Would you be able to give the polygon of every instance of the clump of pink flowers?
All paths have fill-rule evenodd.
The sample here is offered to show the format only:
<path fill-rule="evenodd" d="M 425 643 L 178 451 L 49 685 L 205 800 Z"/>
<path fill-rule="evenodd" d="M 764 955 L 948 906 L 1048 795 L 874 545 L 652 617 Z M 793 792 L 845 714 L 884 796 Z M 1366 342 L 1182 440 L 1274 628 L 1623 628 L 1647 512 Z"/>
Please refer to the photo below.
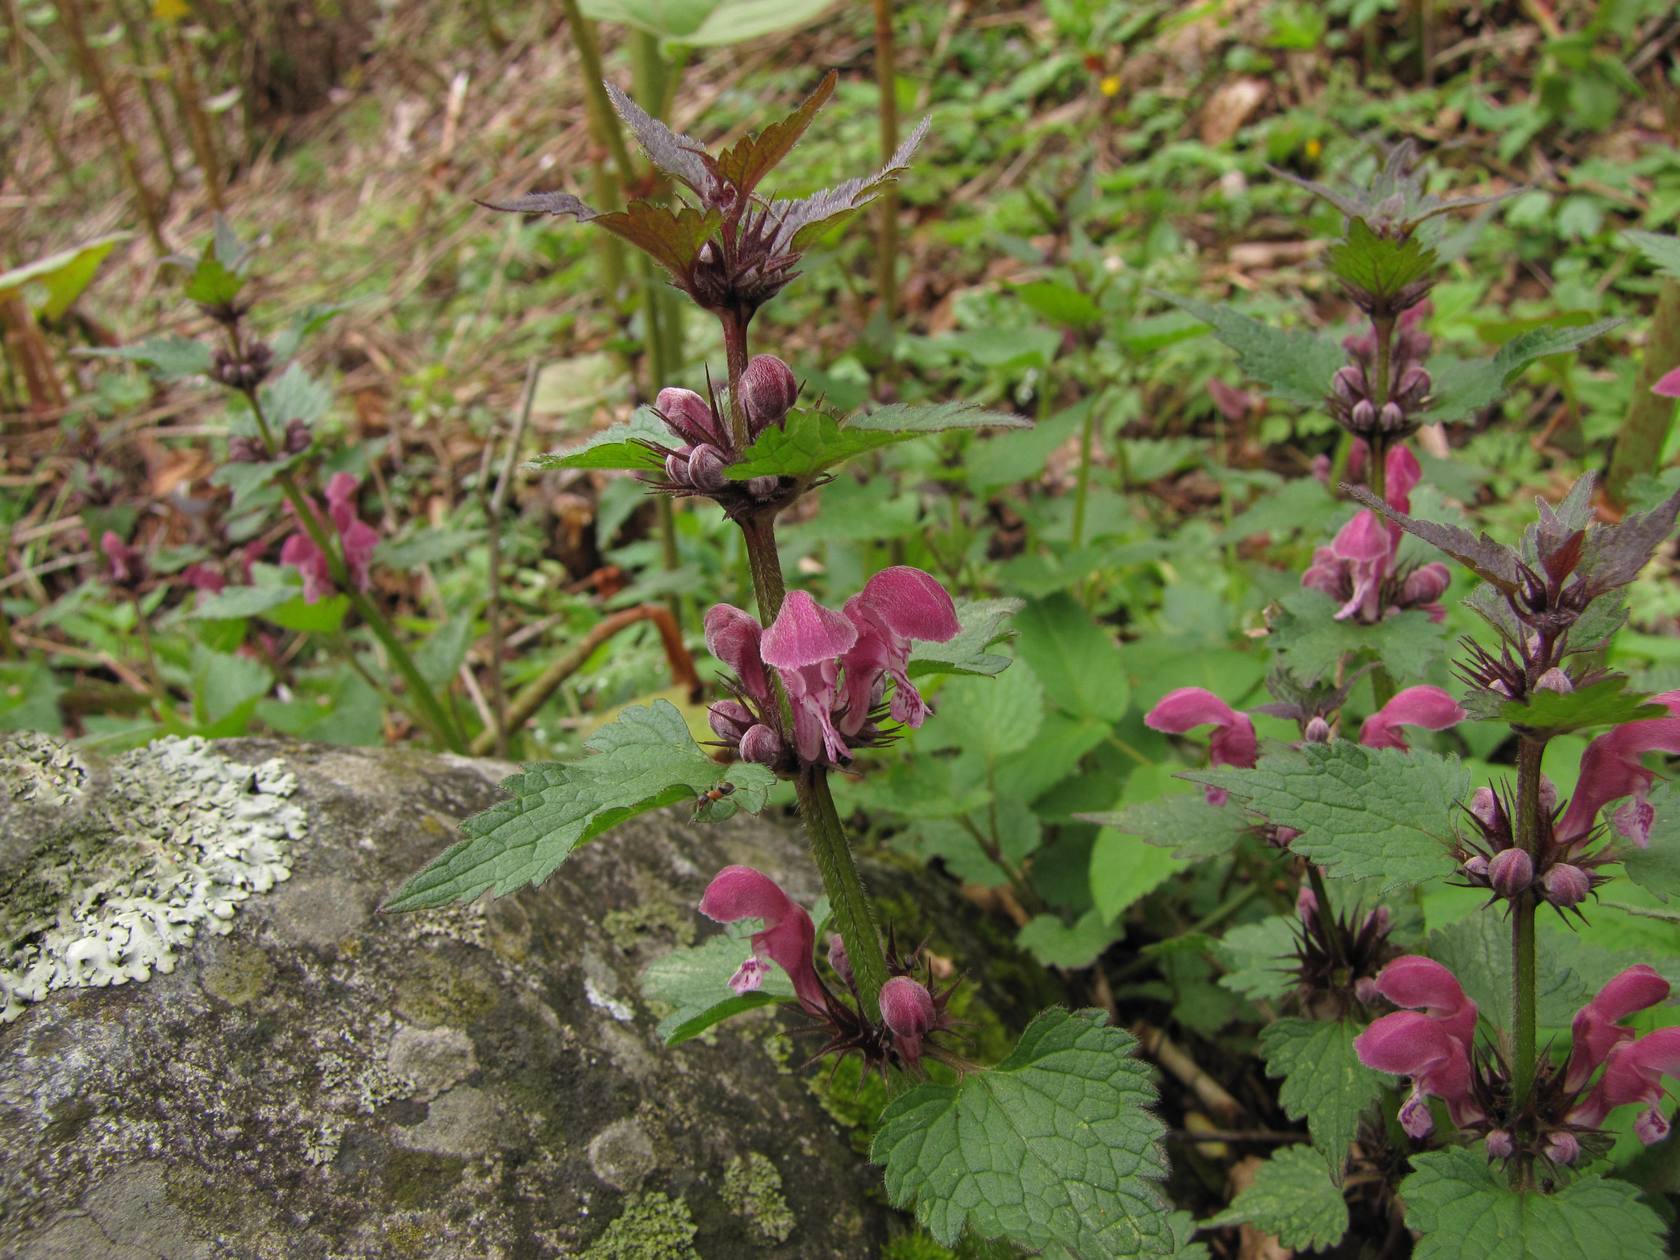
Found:
<path fill-rule="evenodd" d="M 326 516 L 337 531 L 346 569 L 355 588 L 364 592 L 370 585 L 369 566 L 379 539 L 377 531 L 358 517 L 355 501 L 360 482 L 351 473 L 338 472 L 329 481 L 326 493 L 328 508 Z M 305 599 L 311 603 L 333 593 L 335 586 L 328 559 L 302 526 L 284 541 L 280 555 L 281 563 L 296 567 L 303 578 Z M 318 522 L 323 520 L 319 509 L 311 499 L 308 503 Z"/>

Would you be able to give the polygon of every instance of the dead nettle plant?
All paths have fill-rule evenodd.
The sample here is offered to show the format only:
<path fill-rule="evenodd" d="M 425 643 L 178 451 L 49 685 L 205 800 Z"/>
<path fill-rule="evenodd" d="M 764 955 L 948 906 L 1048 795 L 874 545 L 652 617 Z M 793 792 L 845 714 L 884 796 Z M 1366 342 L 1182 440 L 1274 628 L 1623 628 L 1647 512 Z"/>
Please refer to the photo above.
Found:
<path fill-rule="evenodd" d="M 1247 848 L 1268 851 L 1298 892 L 1296 912 L 1237 927 L 1216 945 L 1230 987 L 1275 1011 L 1257 1045 L 1286 1115 L 1306 1122 L 1311 1141 L 1276 1152 L 1213 1225 L 1256 1224 L 1292 1247 L 1333 1247 L 1349 1232 L 1351 1204 L 1367 1237 L 1409 1226 L 1419 1256 L 1594 1257 L 1612 1236 L 1618 1256 L 1661 1257 L 1666 1228 L 1640 1192 L 1672 1184 L 1629 1162 L 1633 1153 L 1668 1136 L 1662 1077 L 1680 1072 L 1680 1028 L 1636 1034 L 1628 1020 L 1668 999 L 1675 960 L 1594 942 L 1592 905 L 1606 882 L 1625 878 L 1663 899 L 1680 892 L 1680 805 L 1640 761 L 1646 752 L 1680 752 L 1680 691 L 1644 696 L 1605 664 L 1605 649 L 1625 619 L 1623 593 L 1673 533 L 1680 494 L 1611 524 L 1596 520 L 1589 474 L 1559 503 L 1538 502 L 1539 519 L 1513 547 L 1451 521 L 1412 516 L 1425 473 L 1408 444 L 1422 423 L 1460 421 L 1497 403 L 1525 363 L 1574 349 L 1608 325 L 1535 329 L 1480 362 L 1433 352 L 1427 295 L 1442 271 L 1433 226 L 1451 211 L 1491 199 L 1433 197 L 1405 146 L 1358 192 L 1305 185 L 1345 215 L 1345 234 L 1325 257 L 1360 321 L 1345 337 L 1269 328 L 1227 308 L 1176 298 L 1240 354 L 1243 368 L 1283 400 L 1326 408 L 1345 431 L 1339 462 L 1358 507 L 1268 616 L 1271 702 L 1244 713 L 1200 687 L 1170 692 L 1145 719 L 1171 735 L 1211 727 L 1210 769 L 1188 774 L 1204 791 L 1094 818 L 1203 862 Z M 1471 721 L 1505 728 L 1476 746 L 1514 749 L 1514 771 L 1479 786 L 1460 757 L 1435 750 Z M 1440 553 L 1479 579 L 1464 603 L 1488 625 L 1448 661 L 1444 600 L 1453 578 Z M 1543 772 L 1548 745 L 1592 729 L 1572 795 L 1560 793 Z M 1297 739 L 1263 743 L 1251 713 L 1292 722 Z M 1481 902 L 1446 915 L 1443 887 L 1471 889 Z M 1571 933 L 1538 933 L 1544 914 L 1556 914 Z M 1617 1131 L 1632 1121 L 1618 1161 L 1610 1158 Z"/>
<path fill-rule="evenodd" d="M 818 963 L 818 919 L 758 870 L 736 865 L 716 873 L 698 909 L 733 929 L 649 977 L 649 993 L 674 1008 L 659 1029 L 673 1045 L 749 1007 L 792 1002 L 818 1038 L 815 1058 L 856 1055 L 894 1085 L 872 1146 L 893 1202 L 912 1206 L 937 1237 L 952 1243 L 967 1227 L 979 1235 L 1085 1256 L 1170 1255 L 1189 1222 L 1168 1210 L 1157 1187 L 1166 1170 L 1147 1069 L 1133 1057 L 1134 1039 L 1094 1011 L 1047 1010 L 1031 1024 L 1010 1056 L 988 1070 L 963 1062 L 946 1003 L 951 991 L 933 987 L 925 959 L 884 945 L 830 791 L 829 778 L 930 712 L 922 680 L 941 673 L 995 674 L 1008 660 L 985 649 L 1004 632 L 996 604 L 959 606 L 930 574 L 900 565 L 879 571 L 837 609 L 787 587 L 775 537 L 777 515 L 827 481 L 845 459 L 942 429 L 1024 426 L 1025 420 L 956 403 L 880 406 L 847 417 L 808 397 L 785 362 L 750 345 L 754 315 L 794 279 L 806 249 L 867 206 L 904 171 L 927 133 L 924 122 L 879 171 L 797 199 L 768 196 L 760 187 L 809 126 L 837 82 L 832 72 L 791 116 L 715 152 L 670 130 L 609 84 L 613 106 L 651 159 L 680 189 L 673 202 L 634 201 L 624 209 L 595 209 L 568 192 L 547 192 L 491 203 L 496 210 L 564 216 L 605 230 L 652 258 L 692 304 L 720 323 L 726 354 L 723 374 L 702 393 L 667 386 L 627 423 L 539 462 L 548 467 L 631 470 L 655 493 L 711 502 L 740 528 L 749 560 L 757 612 L 718 604 L 704 618 L 711 653 L 729 669 L 709 720 L 724 762 L 693 739 L 678 709 L 664 702 L 629 709 L 593 735 L 583 760 L 531 766 L 505 783 L 512 799 L 465 822 L 466 836 L 398 890 L 387 909 L 414 910 L 511 892 L 549 877 L 575 849 L 643 811 L 692 801 L 696 820 L 715 821 L 762 809 L 778 779 L 792 783 L 825 890 L 832 933 Z"/>

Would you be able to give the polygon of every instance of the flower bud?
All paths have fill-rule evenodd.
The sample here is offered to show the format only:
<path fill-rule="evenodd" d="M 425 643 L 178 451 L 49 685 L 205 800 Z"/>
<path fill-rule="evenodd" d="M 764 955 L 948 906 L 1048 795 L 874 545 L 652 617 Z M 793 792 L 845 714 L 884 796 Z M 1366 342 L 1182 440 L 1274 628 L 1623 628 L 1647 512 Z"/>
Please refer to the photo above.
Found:
<path fill-rule="evenodd" d="M 1405 423 L 1405 413 L 1398 403 L 1391 401 L 1384 404 L 1380 412 L 1379 419 L 1380 427 L 1386 432 L 1392 432 L 1401 429 Z"/>
<path fill-rule="evenodd" d="M 1546 1141 L 1545 1154 L 1553 1163 L 1565 1166 L 1573 1164 L 1579 1157 L 1581 1152 L 1578 1138 L 1571 1132 L 1560 1130 L 1549 1135 Z"/>
<path fill-rule="evenodd" d="M 725 472 L 727 462 L 722 452 L 716 447 L 708 443 L 702 443 L 694 447 L 688 458 L 688 480 L 696 489 L 711 492 L 721 489 L 729 482 Z"/>
<path fill-rule="evenodd" d="M 1302 887 L 1298 892 L 1296 904 L 1297 913 L 1304 925 L 1310 928 L 1313 924 L 1318 910 L 1318 903 L 1316 895 L 1310 887 Z"/>
<path fill-rule="evenodd" d="M 1407 366 L 1401 375 L 1395 393 L 1400 397 L 1411 403 L 1419 402 L 1427 395 L 1432 383 L 1429 373 L 1422 367 L 1414 363 Z"/>
<path fill-rule="evenodd" d="M 740 398 L 745 411 L 750 434 L 755 437 L 771 424 L 780 423 L 794 404 L 798 393 L 798 384 L 791 370 L 782 360 L 772 355 L 757 355 L 747 364 L 739 383 Z"/>
<path fill-rule="evenodd" d="M 1516 897 L 1528 889 L 1533 881 L 1533 862 L 1528 853 L 1520 848 L 1509 848 L 1496 853 L 1488 863 L 1487 876 L 1489 885 L 1497 894 L 1508 899 Z"/>
<path fill-rule="evenodd" d="M 660 390 L 656 400 L 656 409 L 670 429 L 687 444 L 716 443 L 720 436 L 708 403 L 698 394 L 691 390 L 667 387 Z"/>
<path fill-rule="evenodd" d="M 1322 716 L 1315 715 L 1306 725 L 1303 735 L 1306 742 L 1322 744 L 1330 742 L 1330 726 Z"/>
<path fill-rule="evenodd" d="M 780 483 L 779 477 L 772 475 L 750 478 L 746 484 L 749 494 L 754 498 L 761 501 L 769 499 L 779 489 Z"/>
<path fill-rule="evenodd" d="M 313 440 L 308 423 L 300 418 L 294 418 L 286 423 L 282 445 L 287 454 L 299 454 L 308 450 Z"/>
<path fill-rule="evenodd" d="M 1464 874 L 1473 882 L 1479 884 L 1487 884 L 1489 877 L 1489 860 L 1484 855 L 1476 854 L 1463 863 L 1462 869 Z"/>
<path fill-rule="evenodd" d="M 1563 694 L 1570 694 L 1574 689 L 1574 685 L 1562 668 L 1554 667 L 1549 669 L 1537 679 L 1534 685 L 1536 690 L 1545 690 Z"/>
<path fill-rule="evenodd" d="M 1486 1140 L 1486 1148 L 1490 1159 L 1509 1159 L 1515 1151 L 1515 1143 L 1512 1135 L 1509 1131 L 1502 1129 L 1496 1129 L 1488 1133 Z"/>
<path fill-rule="evenodd" d="M 1367 915 L 1364 926 L 1377 934 L 1386 934 L 1392 926 L 1392 914 L 1386 906 L 1378 906 Z"/>
<path fill-rule="evenodd" d="M 756 724 L 746 730 L 740 739 L 739 754 L 744 761 L 770 766 L 774 766 L 781 758 L 783 749 L 780 737 L 768 725 Z"/>
<path fill-rule="evenodd" d="M 1466 807 L 1468 811 L 1483 828 L 1491 831 L 1504 828 L 1503 812 L 1496 795 L 1492 789 L 1486 786 L 1475 789 Z"/>
<path fill-rule="evenodd" d="M 1345 365 L 1337 370 L 1332 381 L 1332 387 L 1337 397 L 1350 404 L 1354 403 L 1366 394 L 1364 374 L 1355 365 Z"/>
<path fill-rule="evenodd" d="M 1355 430 L 1362 432 L 1370 432 L 1376 425 L 1376 410 L 1370 401 L 1362 399 L 1352 407 L 1350 415 L 1351 423 Z"/>
<path fill-rule="evenodd" d="M 1548 777 L 1542 775 L 1539 784 L 1539 800 L 1542 808 L 1548 815 L 1556 810 L 1558 803 L 1558 795 L 1556 787 Z"/>
<path fill-rule="evenodd" d="M 1354 991 L 1356 999 L 1367 1006 L 1375 1005 L 1381 998 L 1381 994 L 1376 985 L 1374 978 L 1362 976 L 1356 979 L 1354 985 Z"/>
<path fill-rule="evenodd" d="M 891 977 L 880 989 L 879 1002 L 883 1022 L 894 1035 L 895 1047 L 908 1064 L 919 1062 L 923 1037 L 939 1026 L 939 1013 L 933 998 L 926 987 L 907 975 Z"/>
<path fill-rule="evenodd" d="M 680 486 L 689 485 L 688 460 L 687 455 L 690 448 L 686 446 L 680 452 L 664 457 L 664 470 L 667 482 Z"/>
<path fill-rule="evenodd" d="M 1572 864 L 1559 863 L 1547 870 L 1541 880 L 1545 899 L 1562 910 L 1579 905 L 1591 892 L 1591 879 L 1585 870 Z"/>
<path fill-rule="evenodd" d="M 842 937 L 837 932 L 828 937 L 828 958 L 831 966 L 841 981 L 850 988 L 854 982 L 854 975 Z"/>
<path fill-rule="evenodd" d="M 1430 562 L 1419 567 L 1407 576 L 1402 585 L 1400 604 L 1405 607 L 1433 603 L 1443 595 L 1451 581 L 1450 572 L 1445 565 L 1438 562 Z"/>
<path fill-rule="evenodd" d="M 1398 1118 L 1402 1128 L 1409 1136 L 1416 1140 L 1427 1138 L 1434 1131 L 1435 1123 L 1426 1096 L 1414 1090 L 1399 1110 Z"/>
<path fill-rule="evenodd" d="M 228 439 L 228 460 L 232 463 L 255 463 L 264 462 L 268 457 L 267 452 L 258 439 L 250 436 L 236 435 Z"/>
<path fill-rule="evenodd" d="M 715 703 L 709 708 L 708 719 L 712 729 L 721 739 L 737 744 L 745 733 L 756 724 L 756 718 L 744 704 L 734 700 L 723 700 Z"/>

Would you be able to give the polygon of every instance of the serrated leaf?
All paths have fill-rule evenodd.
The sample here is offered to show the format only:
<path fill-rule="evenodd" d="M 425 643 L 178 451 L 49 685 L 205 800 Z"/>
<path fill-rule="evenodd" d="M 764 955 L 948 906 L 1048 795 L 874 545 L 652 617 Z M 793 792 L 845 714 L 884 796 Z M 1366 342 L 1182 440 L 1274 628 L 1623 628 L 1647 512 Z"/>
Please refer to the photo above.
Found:
<path fill-rule="evenodd" d="M 1268 1075 L 1283 1078 L 1279 1094 L 1280 1105 L 1291 1119 L 1306 1119 L 1315 1145 L 1338 1176 L 1365 1112 L 1381 1096 L 1384 1078 L 1361 1063 L 1352 1045 L 1361 1028 L 1350 1021 L 1285 1018 L 1261 1030 L 1260 1049 Z"/>
<path fill-rule="evenodd" d="M 193 712 L 196 733 L 212 738 L 224 738 L 243 734 L 260 699 L 267 694 L 274 681 L 269 669 L 249 658 L 215 652 L 201 643 L 194 645 L 192 657 Z"/>
<path fill-rule="evenodd" d="M 1322 407 L 1335 371 L 1346 362 L 1346 353 L 1336 340 L 1318 333 L 1272 328 L 1232 309 L 1162 292 L 1161 297 L 1212 326 L 1217 339 L 1238 352 L 1240 365 L 1247 376 L 1263 385 L 1272 396 L 1307 407 Z"/>
<path fill-rule="evenodd" d="M 656 1030 L 667 1046 L 675 1046 L 702 1033 L 715 1024 L 750 1009 L 795 999 L 792 983 L 780 968 L 771 968 L 760 989 L 737 995 L 728 988 L 728 982 L 750 950 L 749 945 L 727 934 L 714 937 L 697 947 L 678 949 L 650 963 L 640 976 L 643 997 L 675 1008 L 660 1020 Z"/>
<path fill-rule="evenodd" d="M 1044 966 L 1075 970 L 1090 966 L 1110 944 L 1125 937 L 1124 927 L 1113 923 L 1098 909 L 1087 911 L 1070 925 L 1056 914 L 1037 914 L 1018 931 L 1016 941 L 1018 947 L 1031 955 Z"/>
<path fill-rule="evenodd" d="M 228 587 L 221 592 L 205 596 L 188 615 L 192 618 L 203 620 L 243 618 L 260 615 L 299 596 L 299 587 L 287 585 L 259 586 Z"/>
<path fill-rule="evenodd" d="M 1259 1166 L 1250 1185 L 1236 1196 L 1228 1208 L 1201 1224 L 1206 1228 L 1248 1223 L 1275 1237 L 1285 1248 L 1320 1250 L 1336 1245 L 1347 1232 L 1349 1217 L 1342 1190 L 1332 1178 L 1324 1157 L 1308 1145 L 1285 1147 Z"/>
<path fill-rule="evenodd" d="M 663 471 L 662 457 L 648 446 L 649 442 L 670 446 L 674 437 L 650 407 L 636 409 L 629 421 L 595 433 L 579 445 L 536 457 L 529 464 L 534 468 L 601 469 L 627 469 L 641 471 Z"/>
<path fill-rule="evenodd" d="M 928 132 L 932 116 L 923 119 L 881 168 L 869 176 L 855 177 L 801 199 L 774 199 L 768 207 L 769 218 L 776 223 L 775 244 L 780 250 L 802 251 L 827 232 L 851 219 L 904 171 Z"/>
<path fill-rule="evenodd" d="M 1159 1144 L 1165 1128 L 1148 1109 L 1156 1098 L 1147 1067 L 1132 1057 L 1137 1041 L 1124 1030 L 1105 1026 L 1104 1012 L 1052 1010 L 1035 1017 L 1008 1058 L 991 1069 L 966 1076 L 953 1084 L 925 1083 L 892 1101 L 883 1112 L 870 1157 L 884 1167 L 888 1198 L 897 1206 L 915 1208 L 916 1218 L 942 1243 L 953 1246 L 966 1228 L 983 1239 L 1005 1239 L 1030 1248 L 1064 1247 L 1076 1255 L 1122 1257 L 1171 1254 L 1177 1245 L 1158 1186 L 1167 1166 Z"/>
<path fill-rule="evenodd" d="M 1033 669 L 1050 700 L 1069 715 L 1116 722 L 1124 715 L 1130 704 L 1130 688 L 1118 642 L 1111 633 L 1094 622 L 1082 606 L 1069 595 L 1059 594 L 1027 604 L 1015 617 L 1018 653 Z"/>
<path fill-rule="evenodd" d="M 207 306 L 222 306 L 232 303 L 244 285 L 244 280 L 219 257 L 213 240 L 197 262 L 184 290 L 184 296 L 189 300 Z"/>
<path fill-rule="evenodd" d="M 1627 1182 L 1586 1174 L 1547 1194 L 1514 1191 L 1478 1149 L 1453 1148 L 1412 1155 L 1413 1172 L 1400 1185 L 1407 1225 L 1419 1235 L 1413 1253 L 1415 1260 L 1601 1260 L 1612 1253 L 1619 1260 L 1663 1260 L 1665 1228 L 1656 1214 L 1641 1202 L 1638 1188 Z"/>
<path fill-rule="evenodd" d="M 1667 235 L 1639 230 L 1626 230 L 1621 235 L 1623 240 L 1637 248 L 1659 273 L 1680 279 L 1680 236 Z"/>
<path fill-rule="evenodd" d="M 1219 978 L 1221 986 L 1255 1001 L 1281 998 L 1295 988 L 1298 979 L 1294 968 L 1296 947 L 1299 940 L 1299 919 L 1290 915 L 1275 915 L 1230 929 L 1216 944 L 1215 952 L 1226 973 Z"/>
<path fill-rule="evenodd" d="M 684 205 L 675 210 L 646 200 L 634 200 L 622 211 L 598 212 L 570 193 L 535 193 L 498 202 L 484 201 L 479 204 L 498 211 L 574 217 L 578 222 L 597 224 L 646 253 L 680 280 L 686 277 L 703 246 L 716 231 L 722 219 L 718 213 Z M 709 183 L 710 177 L 701 166 L 702 177 Z M 693 162 L 699 163 L 698 155 L 689 154 Z"/>
<path fill-rule="evenodd" d="M 1290 843 L 1291 851 L 1341 878 L 1370 878 L 1378 882 L 1378 893 L 1419 884 L 1453 872 L 1451 811 L 1470 789 L 1469 774 L 1458 760 L 1418 750 L 1370 749 L 1346 739 L 1266 753 L 1253 769 L 1209 769 L 1185 773 L 1183 777 L 1228 790 L 1233 797 L 1274 824 L 1300 832 Z"/>
<path fill-rule="evenodd" d="M 194 376 L 206 376 L 210 372 L 212 360 L 210 348 L 199 341 L 175 335 L 164 335 L 126 346 L 94 348 L 81 352 L 89 356 L 121 359 L 148 365 L 160 380 L 171 380 Z"/>
<path fill-rule="evenodd" d="M 943 643 L 915 641 L 907 672 L 913 678 L 942 673 L 990 676 L 1002 673 L 1013 658 L 987 650 L 1013 635 L 1011 622 L 1024 603 L 1019 599 L 1002 598 L 985 600 L 957 600 L 956 610 L 960 628 L 958 635 Z"/>
<path fill-rule="evenodd" d="M 851 417 L 844 427 L 857 431 L 917 434 L 959 429 L 968 430 L 985 428 L 1018 429 L 1032 428 L 1032 420 L 1013 413 L 988 410 L 970 402 L 946 401 L 937 403 L 895 403 L 879 406 Z"/>
<path fill-rule="evenodd" d="M 765 767 L 739 762 L 723 770 L 695 742 L 678 710 L 664 699 L 649 706 L 632 706 L 594 734 L 584 746 L 594 755 L 575 762 L 536 764 L 503 782 L 512 798 L 466 820 L 461 827 L 468 834 L 405 884 L 384 907 L 389 910 L 406 910 L 469 900 L 488 890 L 499 896 L 544 880 L 578 847 L 636 814 L 697 797 L 725 780 L 737 790 L 717 803 L 721 812 L 761 809 L 775 778 Z"/>
<path fill-rule="evenodd" d="M 293 419 L 313 422 L 325 414 L 332 401 L 332 391 L 326 384 L 311 377 L 299 363 L 293 362 L 278 379 L 260 386 L 264 415 L 277 432 Z"/>
<path fill-rule="evenodd" d="M 1633 582 L 1658 549 L 1672 534 L 1680 507 L 1680 490 L 1646 512 L 1630 514 L 1613 525 L 1595 526 L 1587 533 L 1579 569 L 1585 576 L 1588 591 L 1595 597 Z"/>
<path fill-rule="evenodd" d="M 1346 490 L 1356 501 L 1393 521 L 1403 529 L 1440 550 L 1468 568 L 1484 581 L 1507 593 L 1516 593 L 1521 587 L 1518 553 L 1514 549 L 1483 534 L 1477 536 L 1453 524 L 1416 519 L 1398 510 L 1363 487 L 1345 486 Z"/>
<path fill-rule="evenodd" d="M 909 439 L 916 435 L 906 432 L 859 429 L 849 425 L 841 426 L 834 416 L 817 410 L 794 409 L 782 424 L 766 428 L 736 463 L 727 468 L 728 477 L 737 481 L 767 475 L 809 477 L 862 453 Z"/>
<path fill-rule="evenodd" d="M 1512 985 L 1510 927 L 1501 915 L 1482 913 L 1468 916 L 1429 934 L 1424 952 L 1456 973 L 1467 994 L 1478 1004 L 1483 1017 L 1501 1029 L 1509 1026 Z M 1593 996 L 1589 984 L 1568 965 L 1566 951 L 1545 949 L 1538 951 L 1536 982 L 1537 1019 L 1541 1027 L 1568 1028 L 1576 1010 Z"/>
<path fill-rule="evenodd" d="M 1474 414 L 1503 398 L 1516 374 L 1536 359 L 1573 351 L 1586 342 L 1619 325 L 1622 319 L 1607 319 L 1584 325 L 1533 329 L 1514 338 L 1489 359 L 1465 360 L 1447 355 L 1435 355 L 1428 363 L 1433 380 L 1432 401 L 1422 418 L 1429 422 L 1453 422 Z"/>
<path fill-rule="evenodd" d="M 1210 805 L 1201 793 L 1171 796 L 1164 799 L 1131 805 L 1119 811 L 1080 814 L 1078 819 L 1139 837 L 1149 844 L 1172 850 L 1175 857 L 1189 861 L 1223 857 L 1251 830 L 1251 822 L 1239 809 Z"/>
<path fill-rule="evenodd" d="M 807 98 L 792 113 L 755 134 L 745 136 L 719 154 L 715 161 L 716 170 L 725 180 L 736 185 L 742 194 L 750 193 L 757 183 L 789 153 L 832 93 L 838 79 L 838 73 L 831 68 Z"/>
<path fill-rule="evenodd" d="M 1626 675 L 1614 675 L 1567 693 L 1544 690 L 1536 691 L 1527 702 L 1507 701 L 1498 710 L 1497 719 L 1512 725 L 1558 734 L 1595 725 L 1620 724 L 1630 721 L 1667 716 L 1669 711 L 1661 705 L 1654 704 L 1643 694 L 1625 692 L 1630 680 Z"/>
<path fill-rule="evenodd" d="M 1406 609 L 1372 624 L 1335 620 L 1336 602 L 1319 590 L 1303 587 L 1281 597 L 1269 625 L 1271 643 L 1295 677 L 1309 683 L 1330 674 L 1351 655 L 1369 655 L 1382 662 L 1397 678 L 1423 677 L 1446 650 L 1446 629 L 1419 609 Z"/>
<path fill-rule="evenodd" d="M 1394 298 L 1407 286 L 1427 275 L 1438 263 L 1436 252 L 1415 235 L 1406 235 L 1398 239 L 1376 234 L 1361 217 L 1349 219 L 1346 239 L 1331 246 L 1327 253 L 1327 263 L 1333 274 L 1351 288 L 1386 298 Z"/>

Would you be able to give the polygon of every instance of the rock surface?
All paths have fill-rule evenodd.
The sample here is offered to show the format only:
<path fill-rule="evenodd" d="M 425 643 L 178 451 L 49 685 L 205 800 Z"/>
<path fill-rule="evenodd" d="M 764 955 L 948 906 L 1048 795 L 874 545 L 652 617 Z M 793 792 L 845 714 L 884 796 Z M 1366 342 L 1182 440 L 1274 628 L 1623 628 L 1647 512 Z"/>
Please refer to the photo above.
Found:
<path fill-rule="evenodd" d="M 290 873 L 220 915 L 226 935 L 200 930 L 149 977 L 96 988 L 54 988 L 0 1029 L 0 1255 L 38 1260 L 333 1260 L 439 1258 L 875 1257 L 889 1229 L 876 1178 L 791 1064 L 778 1017 L 762 1010 L 672 1051 L 660 1044 L 635 979 L 649 960 L 697 932 L 694 904 L 711 873 L 728 862 L 752 861 L 810 904 L 817 877 L 794 834 L 754 820 L 691 828 L 680 810 L 648 816 L 580 852 L 543 887 L 497 901 L 409 915 L 378 915 L 379 901 L 451 840 L 456 820 L 495 801 L 505 766 L 389 750 L 351 750 L 247 740 L 217 746 L 212 753 L 251 768 L 275 758 L 296 781 L 286 796 L 306 817 L 285 858 Z M 41 846 L 16 828 L 65 829 L 39 800 L 7 818 L 0 891 Z"/>

